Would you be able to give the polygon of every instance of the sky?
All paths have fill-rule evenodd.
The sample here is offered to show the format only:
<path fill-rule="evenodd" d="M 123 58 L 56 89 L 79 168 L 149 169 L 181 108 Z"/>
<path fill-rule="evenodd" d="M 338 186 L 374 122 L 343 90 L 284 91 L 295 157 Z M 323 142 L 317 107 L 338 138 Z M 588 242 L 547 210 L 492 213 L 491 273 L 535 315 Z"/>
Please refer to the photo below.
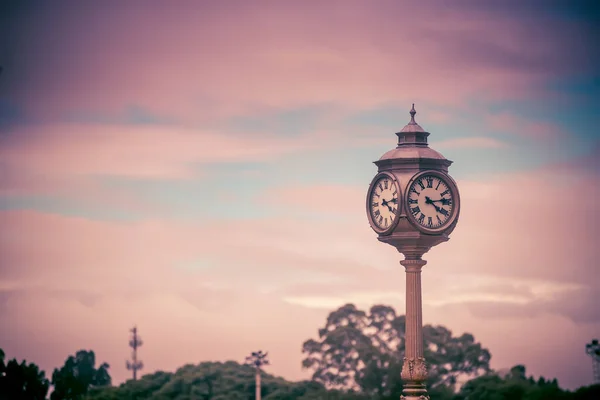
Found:
<path fill-rule="evenodd" d="M 414 102 L 417 122 L 430 132 L 429 145 L 454 162 L 449 171 L 458 183 L 461 199 L 461 218 L 449 241 L 427 252 L 422 275 L 424 323 L 447 326 L 456 336 L 469 331 L 492 353 L 491 366 L 497 370 L 524 363 L 529 374 L 556 379 L 568 389 L 592 383 L 591 361 L 585 354 L 585 344 L 600 335 L 597 251 L 600 221 L 596 206 L 600 193 L 600 84 L 599 11 L 591 2 L 457 1 L 242 1 L 119 1 L 2 1 L 0 16 L 0 344 L 7 356 L 38 363 L 48 374 L 79 349 L 94 349 L 99 361 L 107 361 L 115 384 L 128 379 L 129 329 L 136 323 L 144 343 L 139 352 L 146 373 L 209 360 L 243 360 L 251 351 L 268 350 L 272 365 L 265 370 L 293 381 L 311 377 L 301 366 L 303 341 L 316 337 L 329 312 L 351 301 L 363 310 L 382 302 L 404 313 L 404 273 L 397 250 L 378 241 L 368 222 L 365 209 L 366 190 L 377 169 L 373 162 L 396 145 L 396 133 L 410 120 L 409 109 Z"/>

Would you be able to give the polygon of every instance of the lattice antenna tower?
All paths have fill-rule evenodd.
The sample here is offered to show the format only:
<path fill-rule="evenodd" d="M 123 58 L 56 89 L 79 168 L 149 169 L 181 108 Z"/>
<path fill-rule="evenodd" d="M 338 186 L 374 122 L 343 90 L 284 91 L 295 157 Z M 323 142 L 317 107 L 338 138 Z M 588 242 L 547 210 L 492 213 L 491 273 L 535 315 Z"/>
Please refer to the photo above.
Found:
<path fill-rule="evenodd" d="M 586 354 L 592 358 L 593 379 L 593 383 L 596 384 L 600 383 L 600 344 L 598 339 L 593 339 L 590 343 L 586 344 Z"/>
<path fill-rule="evenodd" d="M 132 361 L 126 361 L 126 365 L 127 369 L 133 371 L 133 380 L 137 380 L 137 371 L 143 369 L 143 364 L 137 357 L 137 349 L 142 346 L 143 343 L 141 339 L 138 334 L 137 327 L 134 326 L 130 331 L 132 335 L 128 345 L 132 348 Z"/>

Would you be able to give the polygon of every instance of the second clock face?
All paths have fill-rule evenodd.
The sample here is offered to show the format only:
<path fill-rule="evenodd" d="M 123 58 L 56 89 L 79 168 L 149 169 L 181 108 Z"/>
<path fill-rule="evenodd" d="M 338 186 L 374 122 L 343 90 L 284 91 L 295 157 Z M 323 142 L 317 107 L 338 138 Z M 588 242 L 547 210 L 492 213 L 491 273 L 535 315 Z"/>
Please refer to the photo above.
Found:
<path fill-rule="evenodd" d="M 389 176 L 383 175 L 373 184 L 370 194 L 369 203 L 369 211 L 372 220 L 378 230 L 387 230 L 394 222 L 399 212 L 399 192 L 395 180 L 392 180 Z"/>
<path fill-rule="evenodd" d="M 454 211 L 454 202 L 453 193 L 447 182 L 437 175 L 430 175 L 426 174 L 419 177 L 413 181 L 408 189 L 407 200 L 407 212 L 414 216 L 414 221 L 423 227 L 428 229 L 435 230 L 442 228 L 448 223 L 452 216 Z"/>

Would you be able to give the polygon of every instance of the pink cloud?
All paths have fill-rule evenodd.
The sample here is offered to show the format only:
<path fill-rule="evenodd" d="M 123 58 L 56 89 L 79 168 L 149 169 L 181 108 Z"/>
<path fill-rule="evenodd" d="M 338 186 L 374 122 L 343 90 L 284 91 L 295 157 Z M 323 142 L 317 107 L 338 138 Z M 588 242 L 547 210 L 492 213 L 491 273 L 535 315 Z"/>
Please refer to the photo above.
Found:
<path fill-rule="evenodd" d="M 508 144 L 499 140 L 493 138 L 485 137 L 464 137 L 460 138 L 450 139 L 432 143 L 432 147 L 441 149 L 448 148 L 504 148 L 508 147 Z"/>
<path fill-rule="evenodd" d="M 564 138 L 565 134 L 569 134 L 554 124 L 539 120 L 533 120 L 511 114 L 501 113 L 503 114 L 492 114 L 485 116 L 486 125 L 495 130 L 513 135 L 545 139 L 545 141 L 551 140 L 556 142 L 559 139 Z"/>
<path fill-rule="evenodd" d="M 363 214 L 365 188 L 328 187 L 327 195 L 347 201 L 342 208 L 333 202 L 314 201 L 314 187 L 282 189 L 268 193 L 272 200 L 317 212 L 337 212 L 341 219 L 311 219 L 279 218 L 230 222 L 157 220 L 133 222 L 104 222 L 25 211 L 0 212 L 0 249 L 3 298 L 0 313 L 11 328 L 0 333 L 0 339 L 11 352 L 38 359 L 40 346 L 51 343 L 53 350 L 44 354 L 44 366 L 56 366 L 78 346 L 92 348 L 114 365 L 114 375 L 118 381 L 128 375 L 121 362 L 127 353 L 126 336 L 130 324 L 140 324 L 148 347 L 142 350 L 148 372 L 155 368 L 171 369 L 194 360 L 233 358 L 240 359 L 254 346 L 268 347 L 277 356 L 277 372 L 296 379 L 307 375 L 300 370 L 300 343 L 315 334 L 330 307 L 351 300 L 364 307 L 381 300 L 403 310 L 403 276 L 399 253 L 377 241 Z M 587 176 L 541 172 L 498 177 L 484 183 L 459 181 L 463 205 L 460 223 L 451 240 L 425 256 L 429 262 L 423 273 L 425 322 L 443 323 L 457 332 L 470 331 L 498 356 L 495 366 L 510 366 L 520 361 L 532 367 L 532 373 L 566 376 L 559 361 L 541 365 L 536 357 L 546 349 L 533 343 L 525 354 L 516 342 L 508 340 L 514 326 L 527 325 L 533 333 L 548 330 L 559 319 L 565 334 L 581 339 L 599 327 L 589 310 L 595 303 L 593 293 L 577 302 L 565 302 L 574 292 L 583 293 L 594 279 L 596 226 L 588 222 L 595 212 L 594 195 Z M 493 304 L 498 318 L 489 321 L 477 313 Z M 584 187 L 589 196 L 579 200 L 574 210 L 570 193 L 582 193 Z M 52 316 L 43 332 L 32 321 L 45 321 Z M 547 340 L 558 345 L 564 336 L 555 336 Z M 568 318 L 584 321 L 575 325 Z M 177 344 L 168 339 L 177 336 Z"/>
<path fill-rule="evenodd" d="M 427 257 L 432 265 L 444 265 L 444 269 L 456 273 L 476 273 L 483 275 L 539 279 L 586 284 L 594 274 L 595 239 L 599 234 L 597 226 L 589 221 L 596 213 L 597 185 L 590 185 L 598 179 L 591 170 L 586 175 L 574 175 L 567 172 L 560 173 L 553 169 L 541 170 L 529 173 L 508 174 L 483 182 L 459 181 L 462 203 L 462 210 L 458 228 L 449 243 L 433 249 Z M 351 241 L 353 255 L 381 252 L 381 245 L 373 246 L 374 238 L 370 237 L 363 208 L 366 189 L 366 187 L 293 187 L 276 189 L 266 195 L 273 203 L 283 207 L 298 207 L 327 214 L 347 213 L 349 221 L 357 225 L 352 233 L 344 231 L 344 238 L 333 242 L 348 240 L 350 234 L 357 238 Z M 341 231 L 333 228 L 326 233 L 335 237 Z M 343 199 L 342 205 L 327 199 Z M 480 261 L 482 257 L 486 259 L 485 264 Z M 577 206 L 573 206 L 575 197 Z M 490 260 L 489 254 L 495 255 Z M 359 244 L 364 239 L 365 244 Z"/>
<path fill-rule="evenodd" d="M 23 50 L 3 78 L 11 82 L 11 96 L 32 116 L 53 121 L 80 111 L 112 116 L 135 104 L 154 114 L 184 121 L 182 126 L 48 125 L 12 128 L 12 135 L 1 138 L 2 195 L 56 194 L 105 206 L 113 204 L 155 210 L 156 204 L 127 193 L 107 193 L 93 179 L 101 174 L 145 179 L 202 179 L 202 163 L 275 160 L 298 151 L 379 143 L 375 137 L 320 130 L 292 138 L 269 132 L 252 135 L 211 129 L 227 117 L 315 104 L 331 105 L 336 114 L 398 102 L 460 107 L 470 99 L 485 101 L 540 97 L 539 85 L 553 75 L 586 67 L 577 57 L 564 57 L 567 47 L 579 55 L 572 22 L 557 22 L 550 31 L 528 21 L 463 9 L 369 7 L 366 3 L 320 3 L 310 12 L 300 8 L 302 3 L 279 3 L 260 10 L 243 1 L 234 13 L 219 7 L 140 10 L 128 2 L 110 10 L 97 4 L 79 9 L 75 19 L 37 13 L 25 21 L 20 36 Z M 151 219 L 133 222 L 106 222 L 20 210 L 0 212 L 0 318 L 8 328 L 0 330 L 0 340 L 12 354 L 38 362 L 46 369 L 59 365 L 70 352 L 89 347 L 112 364 L 116 381 L 126 378 L 127 328 L 138 322 L 146 343 L 142 355 L 148 372 L 207 359 L 242 358 L 253 348 L 269 348 L 278 372 L 293 379 L 308 375 L 300 371 L 300 345 L 323 324 L 327 307 L 350 300 L 365 306 L 387 300 L 402 310 L 404 285 L 399 253 L 377 241 L 364 216 L 366 184 L 360 187 L 332 186 L 280 187 L 263 194 L 258 200 L 333 217 L 306 220 L 289 216 L 241 221 Z M 547 376 L 569 376 L 570 382 L 578 382 L 567 361 L 575 348 L 600 328 L 589 308 L 598 302 L 587 287 L 596 277 L 598 176 L 581 166 L 496 177 L 485 182 L 459 181 L 463 202 L 462 218 L 450 241 L 427 254 L 423 282 L 426 321 L 445 324 L 457 332 L 469 331 L 493 350 L 496 365 L 509 366 L 521 361 Z M 549 139 L 555 136 L 554 127 L 499 114 L 486 122 L 497 129 Z M 501 147 L 504 143 L 484 136 L 438 142 L 445 147 Z M 431 118 L 442 122 L 448 115 L 441 113 Z M 57 47 L 46 45 L 51 32 Z M 493 311 L 497 319 L 481 318 Z M 523 339 L 523 330 L 536 333 Z"/>
<path fill-rule="evenodd" d="M 183 128 L 174 126 L 150 126 L 57 125 L 51 126 L 18 127 L 16 134 L 6 138 L 0 147 L 0 156 L 4 164 L 0 192 L 3 196 L 44 195 L 54 197 L 58 196 L 91 204 L 99 203 L 105 206 L 112 204 L 133 208 L 137 205 L 147 210 L 156 210 L 158 205 L 127 191 L 107 189 L 99 178 L 114 176 L 124 178 L 164 180 L 203 179 L 205 165 L 218 162 L 272 162 L 293 153 L 334 146 L 340 134 L 317 131 L 298 136 L 284 136 L 266 132 L 254 134 Z"/>
<path fill-rule="evenodd" d="M 35 114 L 51 117 L 75 110 L 87 110 L 117 113 L 134 103 L 154 113 L 199 122 L 236 114 L 255 113 L 266 107 L 290 108 L 308 104 L 334 103 L 351 108 L 364 108 L 392 102 L 426 101 L 439 104 L 454 105 L 473 97 L 484 99 L 511 99 L 539 95 L 538 85 L 556 73 L 582 67 L 575 57 L 563 57 L 566 51 L 575 51 L 570 35 L 574 34 L 574 21 L 553 21 L 555 29 L 541 34 L 539 27 L 528 19 L 515 19 L 503 14 L 486 13 L 466 7 L 441 10 L 437 5 L 410 7 L 388 4 L 373 8 L 357 3 L 313 5 L 309 13 L 304 3 L 283 3 L 266 7 L 241 6 L 245 12 L 231 12 L 229 7 L 184 7 L 167 11 L 161 7 L 147 8 L 142 14 L 135 5 L 107 8 L 102 6 L 78 8 L 77 18 L 61 18 L 61 29 L 56 29 L 55 19 L 41 13 L 25 20 L 22 36 L 24 50 L 18 60 L 28 73 L 27 80 L 16 71 L 6 71 L 6 76 L 21 85 L 16 95 Z M 56 38 L 52 47 L 42 53 L 40 40 L 51 31 Z M 69 51 L 70 57 L 59 56 Z"/>

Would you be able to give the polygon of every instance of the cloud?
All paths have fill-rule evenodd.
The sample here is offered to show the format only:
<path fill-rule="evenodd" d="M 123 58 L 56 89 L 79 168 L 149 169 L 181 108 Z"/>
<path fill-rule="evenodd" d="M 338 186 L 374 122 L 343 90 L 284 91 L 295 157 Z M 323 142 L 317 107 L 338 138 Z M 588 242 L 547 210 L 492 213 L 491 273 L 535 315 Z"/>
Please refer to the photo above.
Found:
<path fill-rule="evenodd" d="M 489 129 L 511 135 L 519 135 L 533 138 L 556 141 L 559 139 L 564 139 L 566 132 L 558 126 L 543 120 L 533 120 L 529 118 L 520 117 L 514 114 L 504 113 L 486 115 L 484 119 L 485 123 Z"/>
<path fill-rule="evenodd" d="M 561 313 L 578 321 L 593 318 L 589 313 L 581 316 L 560 310 L 556 298 L 571 293 L 585 293 L 596 275 L 594 256 L 598 227 L 592 220 L 596 209 L 594 188 L 598 179 L 593 170 L 586 169 L 584 174 L 573 174 L 566 169 L 544 168 L 533 172 L 501 175 L 483 182 L 459 180 L 462 208 L 459 224 L 450 241 L 433 249 L 425 257 L 429 262 L 425 269 L 427 273 L 438 277 L 437 281 L 430 281 L 432 286 L 428 302 L 432 305 L 483 301 L 532 307 Z M 346 187 L 296 186 L 269 191 L 264 197 L 281 208 L 301 208 L 323 216 L 346 214 L 345 221 L 354 224 L 356 228 L 343 229 L 338 220 L 332 221 L 339 229 L 322 230 L 315 225 L 313 231 L 319 233 L 330 254 L 338 247 L 368 266 L 397 265 L 399 258 L 392 249 L 383 248 L 369 231 L 364 214 L 364 199 L 366 187 Z M 341 282 L 328 282 L 324 284 L 293 284 L 286 293 L 294 303 L 330 305 L 329 296 L 336 302 L 345 296 L 356 298 L 366 291 L 370 294 L 370 300 L 376 302 L 382 295 L 397 288 L 397 283 L 388 280 L 391 270 L 376 269 Z M 319 254 L 317 240 L 305 243 L 301 246 L 310 254 Z M 594 304 L 591 297 L 584 297 L 587 305 Z M 342 205 L 332 199 L 343 199 Z M 573 208 L 575 197 L 577 206 Z"/>
<path fill-rule="evenodd" d="M 56 118 L 68 112 L 118 113 L 134 104 L 154 114 L 191 122 L 210 121 L 233 115 L 253 114 L 272 107 L 291 109 L 309 104 L 333 103 L 354 109 L 401 101 L 405 102 L 425 100 L 441 104 L 457 104 L 473 98 L 482 100 L 542 97 L 541 84 L 561 73 L 575 72 L 591 68 L 586 60 L 585 41 L 573 41 L 578 34 L 576 21 L 557 19 L 552 21 L 553 30 L 546 29 L 548 21 L 491 12 L 465 5 L 443 10 L 435 3 L 413 7 L 387 2 L 376 9 L 354 1 L 339 8 L 335 2 L 308 7 L 303 3 L 270 4 L 268 8 L 237 4 L 235 14 L 230 7 L 190 5 L 168 10 L 158 5 L 139 12 L 140 2 L 125 5 L 84 7 L 71 2 L 71 13 L 58 15 L 51 7 L 34 14 L 24 15 L 21 30 L 16 33 L 25 51 L 15 53 L 4 78 L 11 82 L 11 92 L 19 103 L 24 103 L 28 114 L 46 118 Z M 54 39 L 51 43 L 43 40 L 51 32 Z M 56 29 L 56 20 L 61 20 L 61 29 Z"/>
<path fill-rule="evenodd" d="M 196 359 L 242 359 L 250 349 L 268 347 L 279 370 L 287 377 L 300 378 L 301 341 L 315 336 L 329 309 L 352 300 L 365 307 L 379 301 L 403 309 L 404 279 L 397 251 L 378 242 L 363 215 L 367 185 L 326 185 L 314 176 L 273 182 L 283 160 L 296 156 L 298 175 L 324 174 L 314 153 L 326 154 L 333 167 L 326 172 L 340 175 L 336 157 L 384 143 L 363 127 L 340 128 L 339 122 L 352 115 L 400 103 L 432 106 L 431 121 L 448 122 L 474 100 L 482 109 L 495 101 L 545 99 L 548 81 L 592 69 L 575 20 L 532 20 L 529 14 L 510 15 L 468 5 L 447 9 L 434 4 L 418 8 L 386 1 L 376 8 L 358 2 L 318 3 L 309 10 L 300 2 L 257 7 L 249 2 L 171 8 L 130 2 L 111 7 L 71 2 L 62 9 L 42 4 L 32 14 L 19 14 L 20 28 L 12 22 L 10 38 L 22 51 L 12 53 L 0 80 L 0 90 L 12 100 L 4 105 L 4 127 L 10 127 L 0 138 L 0 194 L 6 209 L 0 213 L 0 318 L 3 322 L 0 339 L 6 350 L 40 363 L 47 371 L 79 348 L 92 348 L 112 365 L 117 382 L 129 376 L 122 361 L 127 351 L 127 330 L 137 322 L 147 345 L 141 351 L 147 370 L 171 369 Z M 598 157 L 596 148 L 589 158 L 545 170 L 489 177 L 484 181 L 459 180 L 463 204 L 462 218 L 450 241 L 426 254 L 423 284 L 426 320 L 476 334 L 505 365 L 519 359 L 550 376 L 565 372 L 552 356 L 568 361 L 576 342 L 598 328 L 597 297 L 591 286 L 596 276 Z M 68 201 L 67 209 L 85 203 L 95 210 L 121 210 L 153 217 L 103 220 L 34 211 L 31 203 L 50 200 Z M 557 133 L 545 123 L 493 113 L 483 124 L 493 129 L 549 140 Z M 235 206 L 223 219 L 203 203 L 207 216 L 177 218 L 180 205 L 191 198 L 187 189 Z M 441 148 L 506 148 L 505 141 L 482 134 L 437 142 Z M 220 192 L 204 182 L 234 175 L 244 177 L 241 185 Z M 273 164 L 273 171 L 241 170 L 239 163 Z M 172 196 L 176 208 L 162 209 L 161 196 Z M 138 190 L 141 182 L 151 182 L 160 194 Z M 251 175 L 263 173 L 265 180 L 255 187 Z M 191 186 L 179 193 L 174 186 L 182 182 Z M 252 214 L 264 203 L 266 216 Z"/>
<path fill-rule="evenodd" d="M 23 355 L 41 361 L 43 366 L 56 366 L 75 348 L 92 348 L 114 365 L 117 381 L 128 375 L 120 361 L 126 352 L 126 333 L 132 322 L 141 325 L 148 348 L 143 348 L 147 372 L 154 368 L 171 369 L 190 360 L 190 348 L 197 349 L 199 359 L 243 358 L 248 349 L 268 344 L 282 364 L 278 371 L 288 377 L 302 377 L 299 352 L 290 351 L 315 334 L 330 309 L 352 300 L 364 309 L 376 302 L 390 304 L 403 311 L 404 280 L 399 253 L 377 241 L 363 214 L 365 187 L 298 187 L 269 191 L 265 196 L 285 209 L 281 213 L 265 219 L 227 220 L 178 220 L 102 221 L 25 211 L 0 212 L 0 240 L 1 316 L 10 328 L 1 332 L 0 339 L 11 352 L 20 348 L 15 338 L 30 344 Z M 511 342 L 499 343 L 487 329 L 493 324 L 495 336 L 512 336 L 510 320 L 533 331 L 549 330 L 559 317 L 565 334 L 575 325 L 586 332 L 598 325 L 597 296 L 590 284 L 595 281 L 595 227 L 588 218 L 595 213 L 593 174 L 579 175 L 542 170 L 498 177 L 482 182 L 458 181 L 463 202 L 460 222 L 450 241 L 429 252 L 423 274 L 424 310 L 427 322 L 442 323 L 457 331 L 470 331 L 497 355 L 502 366 L 522 359 L 536 373 L 547 367 L 532 362 L 539 350 L 530 349 L 527 357 Z M 49 319 L 42 334 L 54 349 L 40 356 L 41 332 L 36 324 Z M 590 198 L 579 198 L 577 210 L 562 214 L 573 203 L 569 194 L 583 193 L 584 187 Z M 286 206 L 313 213 L 313 218 L 284 214 Z M 342 198 L 346 203 L 340 207 L 335 202 L 319 201 L 318 192 L 329 198 Z M 547 342 L 557 346 L 562 339 L 555 337 Z M 165 340 L 177 336 L 176 345 Z M 548 371 L 556 377 L 557 367 Z M 70 323 L 67 335 L 62 327 Z M 340 218 L 326 217 L 333 212 Z"/>
<path fill-rule="evenodd" d="M 600 321 L 600 313 L 595 305 L 599 299 L 594 287 L 581 287 L 574 290 L 566 290 L 560 291 L 547 299 L 535 299 L 531 301 L 522 302 L 506 301 L 465 301 L 447 305 L 454 305 L 467 308 L 475 316 L 482 319 L 502 319 L 531 318 L 543 314 L 551 314 L 560 315 L 579 324 L 598 324 Z"/>
<path fill-rule="evenodd" d="M 31 173 L 65 176 L 100 175 L 117 175 L 142 178 L 165 178 L 176 179 L 193 175 L 195 165 L 214 162 L 241 161 L 260 161 L 308 147 L 310 142 L 266 134 L 260 136 L 206 131 L 160 126 L 142 126 L 60 125 L 24 128 L 13 138 L 7 139 L 0 149 L 3 162 L 14 169 L 24 169 Z"/>
<path fill-rule="evenodd" d="M 362 188 L 340 185 L 305 185 L 303 186 L 281 186 L 268 189 L 257 198 L 257 201 L 265 203 L 282 210 L 291 208 L 303 210 L 319 212 L 332 215 L 355 213 L 360 211 L 365 202 L 365 192 Z"/>
<path fill-rule="evenodd" d="M 432 146 L 436 148 L 442 148 L 440 149 L 449 148 L 491 148 L 495 149 L 500 148 L 504 148 L 508 147 L 508 144 L 499 140 L 493 138 L 485 137 L 464 137 L 458 138 L 445 140 L 433 143 Z"/>
<path fill-rule="evenodd" d="M 147 291 L 164 290 L 189 295 L 197 288 L 254 286 L 285 297 L 362 296 L 370 292 L 373 299 L 400 289 L 398 283 L 389 279 L 390 274 L 401 276 L 400 257 L 393 249 L 378 242 L 368 226 L 364 212 L 366 186 L 306 186 L 271 188 L 255 200 L 279 206 L 269 218 L 239 220 L 180 220 L 160 219 L 129 222 L 101 221 L 24 211 L 8 211 L 0 214 L 3 225 L 9 227 L 0 234 L 0 249 L 3 255 L 1 276 L 14 287 L 41 285 L 63 290 L 77 290 L 92 278 L 96 292 L 123 293 L 136 289 Z M 430 305 L 470 301 L 497 301 L 525 303 L 537 300 L 547 301 L 565 290 L 584 290 L 595 277 L 594 258 L 597 226 L 589 221 L 595 212 L 595 195 L 587 177 L 542 171 L 501 176 L 484 182 L 459 181 L 462 209 L 459 224 L 450 241 L 433 249 L 425 257 L 430 263 L 425 267 L 435 294 L 429 297 Z M 577 210 L 570 208 L 573 200 L 566 194 L 588 193 L 585 198 L 579 198 Z M 454 284 L 444 283 L 453 276 L 461 277 Z M 32 242 L 36 243 L 35 252 L 29 248 Z"/>

